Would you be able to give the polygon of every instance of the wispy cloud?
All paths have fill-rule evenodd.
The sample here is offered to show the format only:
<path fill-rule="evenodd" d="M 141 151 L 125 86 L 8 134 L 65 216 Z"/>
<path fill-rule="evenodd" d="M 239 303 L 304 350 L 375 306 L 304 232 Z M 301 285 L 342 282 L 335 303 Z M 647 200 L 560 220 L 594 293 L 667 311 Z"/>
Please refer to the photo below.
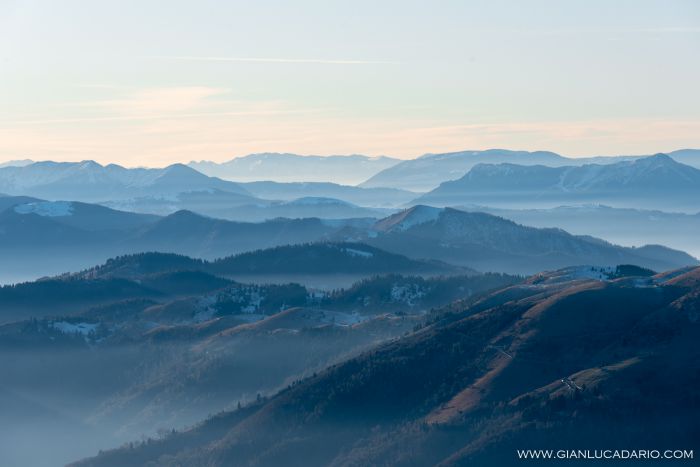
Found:
<path fill-rule="evenodd" d="M 267 116 L 287 114 L 296 114 L 316 112 L 320 111 L 319 109 L 303 110 L 292 110 L 273 109 L 269 110 L 260 110 L 221 112 L 188 113 L 170 114 L 172 113 L 160 114 L 128 115 L 118 116 L 94 117 L 56 118 L 58 119 L 36 119 L 5 121 L 0 121 L 0 124 L 15 125 L 29 125 L 62 124 L 79 123 L 131 121 L 142 121 L 168 119 L 193 119 L 209 117 L 242 116 Z"/>
<path fill-rule="evenodd" d="M 231 92 L 227 89 L 201 86 L 186 86 L 182 87 L 163 87 L 142 89 L 126 93 L 114 98 L 75 103 L 70 106 L 75 115 L 56 117 L 44 117 L 4 120 L 0 120 L 0 125 L 18 125 L 23 126 L 61 124 L 114 122 L 130 122 L 164 120 L 208 119 L 218 117 L 266 116 L 318 112 L 320 109 L 309 109 L 291 108 L 287 103 L 279 101 L 238 101 L 224 98 Z"/>
<path fill-rule="evenodd" d="M 118 114 L 135 115 L 178 112 L 199 108 L 206 103 L 208 98 L 227 94 L 230 90 L 203 86 L 185 86 L 183 87 L 167 87 L 143 89 L 115 99 L 103 100 L 88 103 L 84 106 L 101 109 Z"/>
<path fill-rule="evenodd" d="M 330 59 L 300 58 L 240 57 L 202 56 L 157 56 L 149 58 L 159 59 L 185 61 L 229 62 L 256 63 L 304 64 L 326 64 L 349 65 L 393 64 L 401 64 L 397 61 L 375 60 Z"/>
<path fill-rule="evenodd" d="M 74 85 L 77 88 L 89 89 L 110 90 L 128 89 L 128 87 L 123 85 L 110 84 L 92 83 L 82 83 Z"/>
<path fill-rule="evenodd" d="M 652 33 L 677 33 L 682 34 L 691 33 L 700 33 L 700 27 L 655 27 L 653 28 L 645 28 L 635 29 L 629 30 L 629 32 Z M 625 32 L 625 30 L 622 31 Z"/>
<path fill-rule="evenodd" d="M 507 30 L 497 29 L 489 32 L 496 33 L 505 33 L 530 36 L 557 36 L 580 35 L 621 34 L 621 35 L 640 34 L 695 34 L 700 33 L 700 27 L 674 26 L 661 26 L 657 27 L 629 28 L 576 28 L 554 29 L 511 29 Z"/>

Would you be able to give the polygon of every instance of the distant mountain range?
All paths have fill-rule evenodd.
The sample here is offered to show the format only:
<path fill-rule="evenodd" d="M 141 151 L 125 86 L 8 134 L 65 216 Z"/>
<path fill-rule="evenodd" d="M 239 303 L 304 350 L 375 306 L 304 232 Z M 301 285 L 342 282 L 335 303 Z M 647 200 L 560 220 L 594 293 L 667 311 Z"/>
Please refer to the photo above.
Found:
<path fill-rule="evenodd" d="M 211 264 L 210 270 L 221 275 L 233 275 L 240 274 L 251 275 L 290 274 L 373 274 L 397 272 L 397 273 L 432 274 L 466 273 L 474 271 L 451 266 L 435 261 L 410 259 L 402 255 L 391 253 L 360 243 L 327 243 L 323 243 L 281 246 L 266 250 L 253 251 L 217 260 Z"/>
<path fill-rule="evenodd" d="M 418 260 L 434 260 L 483 271 L 525 273 L 580 264 L 607 265 L 629 263 L 660 270 L 696 264 L 695 259 L 681 252 L 658 246 L 631 248 L 620 247 L 592 237 L 570 235 L 563 230 L 526 227 L 490 214 L 418 206 L 379 220 L 371 219 L 322 220 L 317 218 L 297 219 L 278 219 L 257 223 L 235 222 L 201 216 L 188 211 L 180 211 L 164 217 L 116 211 L 105 207 L 80 203 L 33 201 L 28 203 L 21 197 L 20 202 L 0 212 L 0 248 L 7 268 L 5 282 L 79 269 L 116 255 L 149 251 L 170 252 L 211 259 L 258 249 L 314 242 L 358 242 Z M 23 271 L 34 271 L 34 276 L 24 275 Z"/>
<path fill-rule="evenodd" d="M 207 176 L 182 164 L 175 164 L 162 169 L 149 169 L 141 168 L 129 169 L 113 164 L 103 166 L 93 161 L 84 161 L 77 163 L 38 162 L 19 167 L 13 166 L 0 168 L 0 193 L 15 195 L 27 195 L 54 200 L 65 199 L 93 202 L 135 198 L 144 196 L 169 197 L 183 192 L 217 190 L 254 199 L 245 189 L 235 183 Z"/>
<path fill-rule="evenodd" d="M 548 167 L 577 166 L 588 164 L 604 165 L 636 160 L 645 156 L 590 157 L 582 158 L 567 158 L 552 152 L 544 151 L 529 152 L 498 149 L 481 151 L 467 151 L 439 154 L 428 154 L 416 159 L 403 161 L 378 173 L 359 185 L 363 187 L 389 187 L 422 192 L 433 190 L 444 182 L 460 179 L 478 164 L 499 164 L 503 163 L 528 166 L 541 165 Z M 678 162 L 700 168 L 700 150 L 687 149 L 668 153 L 668 155 Z"/>
<path fill-rule="evenodd" d="M 431 190 L 444 181 L 453 180 L 460 178 L 476 165 L 482 163 L 499 163 L 503 162 L 522 163 L 529 165 L 539 164 L 549 166 L 556 166 L 565 165 L 569 160 L 555 153 L 546 151 L 528 152 L 493 149 L 484 151 L 466 151 L 437 154 L 427 154 L 416 159 L 403 161 L 378 173 L 359 185 L 363 187 L 389 187 L 422 192 Z"/>
<path fill-rule="evenodd" d="M 475 166 L 483 163 L 490 164 L 509 163 L 519 165 L 542 165 L 553 167 L 593 164 L 603 165 L 635 160 L 646 156 L 604 156 L 571 158 L 547 151 L 516 151 L 501 149 L 489 149 L 424 155 L 415 159 L 404 160 L 382 156 L 374 157 L 359 155 L 335 156 L 303 156 L 285 153 L 262 153 L 239 157 L 223 163 L 207 161 L 191 161 L 188 166 L 208 176 L 236 182 L 263 182 L 268 181 L 284 183 L 313 182 L 346 185 L 359 185 L 365 188 L 391 188 L 424 193 L 435 188 L 441 183 L 460 178 Z M 94 180 L 101 177 L 108 181 L 113 177 L 122 178 L 138 178 L 145 172 L 164 169 L 128 169 L 112 164 L 104 167 L 103 173 L 96 169 L 97 162 L 89 161 L 73 163 L 36 162 L 26 159 L 1 163 L 0 168 L 15 168 L 8 173 L 23 173 L 18 168 L 35 165 L 44 166 L 24 173 L 29 175 L 40 174 L 45 177 L 49 171 L 80 177 L 90 175 Z M 675 160 L 700 169 L 700 149 L 682 149 L 666 153 Z M 44 193 L 17 192 L 13 189 L 5 190 L 0 183 L 0 192 L 12 194 L 26 194 L 53 199 L 66 198 L 93 201 L 75 196 L 55 196 Z M 335 197 L 360 204 L 364 203 L 329 194 L 307 192 L 296 197 L 309 196 Z M 89 171 L 84 167 L 76 170 L 70 166 L 92 166 Z M 289 200 L 286 195 L 267 199 Z M 21 182 L 10 187 L 28 188 Z M 43 182 L 38 184 L 38 189 L 44 189 Z M 58 187 L 47 187 L 49 191 Z M 7 179 L 0 174 L 0 180 Z"/>
<path fill-rule="evenodd" d="M 15 204 L 42 203 L 42 198 L 33 195 L 35 190 L 54 195 L 56 200 L 69 199 L 87 201 L 115 196 L 121 198 L 99 202 L 104 205 L 122 211 L 163 216 L 185 210 L 216 218 L 247 222 L 261 222 L 279 217 L 332 219 L 363 218 L 382 218 L 395 212 L 400 205 L 408 207 L 417 204 L 464 207 L 469 210 L 490 212 L 536 227 L 560 227 L 576 233 L 595 235 L 613 242 L 631 245 L 658 243 L 698 253 L 692 234 L 695 230 L 694 219 L 700 208 L 696 191 L 697 169 L 674 162 L 664 155 L 651 158 L 631 158 L 629 162 L 615 164 L 557 167 L 510 165 L 478 165 L 470 174 L 420 197 L 409 191 L 383 188 L 363 188 L 327 183 L 293 183 L 259 182 L 237 184 L 224 190 L 204 187 L 231 183 L 209 178 L 185 167 L 172 167 L 172 171 L 183 171 L 182 183 L 162 183 L 173 175 L 169 169 L 156 169 L 141 181 L 161 173 L 161 180 L 145 188 L 115 188 L 113 183 L 96 183 L 109 168 L 92 163 L 78 164 L 37 163 L 20 168 L 12 167 L 0 169 L 0 173 L 13 180 L 12 186 L 22 185 L 30 196 L 18 197 L 0 196 L 0 211 Z M 645 221 L 642 215 L 637 215 L 632 231 L 629 222 L 598 222 L 585 207 L 588 228 L 577 221 L 558 223 L 559 216 L 552 210 L 562 206 L 598 205 L 616 208 L 671 212 L 685 211 L 678 215 L 649 213 Z M 73 216 L 70 221 L 83 218 L 81 226 L 94 231 L 107 227 L 87 216 Z M 125 171 L 133 179 L 144 169 L 117 169 L 117 174 Z M 197 255 L 209 249 L 207 240 L 200 249 L 186 252 Z M 48 209 L 46 204 L 21 208 L 26 211 Z M 531 222 L 523 210 L 540 210 Z M 42 179 L 31 178 L 36 171 L 45 173 Z M 692 150 L 677 152 L 681 155 L 695 154 Z M 115 249 L 100 259 L 121 252 Z M 15 171 L 16 180 L 9 176 L 7 171 Z M 629 213 L 620 216 L 632 223 Z M 72 193 L 71 197 L 57 197 L 62 193 Z M 67 216 L 58 216 L 54 220 L 68 220 Z M 653 220 L 664 218 L 663 224 Z M 114 222 L 115 228 L 123 221 Z M 90 187 L 86 193 L 82 186 Z"/>
<path fill-rule="evenodd" d="M 185 209 L 202 215 L 235 221 L 258 222 L 274 219 L 279 217 L 290 218 L 307 218 L 314 217 L 326 219 L 334 219 L 368 217 L 383 217 L 396 209 L 367 207 L 359 206 L 339 199 L 320 197 L 305 197 L 287 201 L 274 201 L 252 198 L 221 191 L 196 191 L 180 193 L 170 198 L 154 197 L 144 197 L 125 200 L 104 202 L 103 204 L 118 210 L 163 215 L 168 215 Z"/>
<path fill-rule="evenodd" d="M 373 157 L 358 155 L 336 156 L 303 156 L 285 153 L 261 153 L 236 158 L 224 163 L 216 163 L 208 161 L 190 162 L 189 166 L 205 174 L 216 177 L 239 182 L 269 181 L 284 182 L 330 182 L 348 185 L 353 185 L 363 181 L 380 171 L 388 168 L 400 162 L 401 160 L 383 156 Z"/>
<path fill-rule="evenodd" d="M 0 193 L 54 200 L 70 200 L 101 203 L 119 209 L 136 212 L 165 215 L 184 209 L 215 217 L 237 220 L 259 221 L 276 217 L 312 217 L 333 218 L 385 216 L 389 209 L 416 204 L 454 205 L 473 204 L 512 207 L 552 207 L 565 203 L 600 202 L 614 206 L 699 211 L 700 205 L 694 202 L 699 169 L 676 162 L 673 158 L 692 161 L 696 150 L 678 151 L 674 156 L 590 158 L 601 163 L 581 165 L 585 159 L 568 159 L 549 152 L 532 153 L 500 150 L 430 155 L 396 165 L 359 187 L 323 182 L 295 183 L 264 182 L 236 183 L 205 175 L 179 163 L 162 169 L 129 169 L 112 164 L 103 166 L 92 161 L 77 163 L 38 162 L 22 166 L 0 167 Z M 399 180 L 409 183 L 414 175 L 420 177 L 429 176 L 449 180 L 423 196 L 403 189 L 381 187 L 394 184 L 381 182 L 392 174 L 395 170 Z M 518 163 L 496 163 L 511 160 Z"/>
<path fill-rule="evenodd" d="M 20 160 L 12 160 L 5 162 L 0 163 L 0 168 L 7 167 L 20 167 L 34 163 L 34 161 L 29 159 L 24 159 Z"/>
<path fill-rule="evenodd" d="M 699 402 L 697 396 L 700 327 L 697 323 L 700 269 L 684 270 L 653 276 L 643 270 L 620 268 L 608 271 L 581 269 L 539 274 L 520 284 L 508 286 L 470 303 L 458 302 L 435 311 L 424 325 L 406 336 L 386 342 L 288 385 L 273 395 L 217 415 L 189 429 L 107 451 L 78 462 L 71 467 L 120 467 L 126 465 L 233 465 L 278 466 L 307 465 L 512 466 L 539 461 L 518 459 L 517 450 L 557 449 L 565 452 L 630 450 L 630 446 L 652 446 L 659 451 L 697 444 Z"/>
<path fill-rule="evenodd" d="M 498 207 L 553 207 L 568 203 L 601 203 L 616 207 L 630 207 L 648 209 L 683 210 L 694 212 L 700 211 L 700 170 L 678 162 L 666 155 L 659 155 L 606 165 L 590 164 L 579 166 L 548 167 L 540 165 L 490 164 L 479 164 L 458 180 L 443 183 L 437 188 L 417 199 L 416 202 L 435 205 L 480 204 Z"/>
<path fill-rule="evenodd" d="M 116 255 L 146 251 L 174 252 L 211 259 L 242 252 L 288 244 L 305 243 L 322 240 L 347 225 L 370 225 L 374 220 L 323 221 L 317 218 L 272 220 L 261 223 L 246 223 L 229 221 L 202 216 L 188 211 L 180 211 L 165 217 L 119 211 L 101 206 L 74 202 L 28 201 L 24 198 L 0 198 L 0 206 L 4 203 L 6 207 L 0 214 L 0 251 L 3 255 L 4 267 L 0 272 L 1 282 L 12 282 L 81 269 Z"/>
<path fill-rule="evenodd" d="M 22 166 L 11 166 L 0 168 L 0 193 L 7 195 L 24 196 L 54 200 L 70 200 L 86 202 L 97 202 L 118 209 L 150 214 L 166 215 L 184 209 L 215 217 L 233 220 L 261 221 L 278 217 L 300 218 L 309 217 L 333 218 L 364 217 L 382 217 L 389 213 L 388 209 L 402 205 L 416 197 L 415 193 L 393 189 L 367 189 L 331 183 L 292 183 L 260 182 L 241 184 L 207 176 L 187 166 L 177 164 L 161 169 L 129 169 L 114 165 L 103 166 L 92 161 L 86 161 L 79 163 L 37 162 Z"/>

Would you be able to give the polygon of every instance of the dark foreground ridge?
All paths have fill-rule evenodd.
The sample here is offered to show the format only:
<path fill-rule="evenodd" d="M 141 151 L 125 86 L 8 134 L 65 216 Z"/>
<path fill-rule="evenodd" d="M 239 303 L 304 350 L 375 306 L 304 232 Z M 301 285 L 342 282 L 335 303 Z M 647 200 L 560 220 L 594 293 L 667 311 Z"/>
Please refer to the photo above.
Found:
<path fill-rule="evenodd" d="M 163 439 L 128 445 L 76 463 L 73 467 L 141 465 L 177 466 L 406 465 L 469 465 L 488 466 L 521 465 L 515 449 L 693 449 L 700 435 L 698 384 L 700 348 L 700 267 L 652 276 L 646 271 L 627 267 L 614 270 L 575 268 L 534 276 L 524 283 L 504 288 L 468 305 L 460 301 L 433 314 L 431 323 L 407 336 L 379 346 L 284 389 L 275 396 L 209 419 L 190 430 L 171 434 Z"/>

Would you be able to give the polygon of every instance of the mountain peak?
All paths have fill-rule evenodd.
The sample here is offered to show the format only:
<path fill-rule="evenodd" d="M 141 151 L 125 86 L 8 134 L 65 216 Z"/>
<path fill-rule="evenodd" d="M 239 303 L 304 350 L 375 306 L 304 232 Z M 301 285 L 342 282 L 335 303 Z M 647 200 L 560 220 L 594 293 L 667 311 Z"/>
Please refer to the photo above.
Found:
<path fill-rule="evenodd" d="M 634 174 L 642 180 L 652 177 L 655 183 L 672 176 L 673 178 L 674 187 L 676 183 L 693 183 L 699 179 L 700 175 L 700 171 L 691 166 L 679 162 L 666 154 L 659 153 L 655 155 L 642 158 L 629 162 L 623 162 L 618 164 L 623 170 L 623 174 L 628 172 L 623 169 L 632 168 Z"/>
<path fill-rule="evenodd" d="M 172 185 L 180 191 L 187 191 L 196 188 L 200 186 L 192 186 L 192 184 L 198 185 L 203 183 L 208 188 L 214 188 L 214 186 L 210 186 L 210 182 L 217 186 L 219 179 L 205 175 L 195 169 L 180 163 L 176 163 L 159 170 L 156 173 L 157 175 L 154 180 L 161 185 Z M 235 186 L 233 182 L 224 182 L 224 184 Z"/>
<path fill-rule="evenodd" d="M 375 225 L 376 229 L 382 231 L 389 231 L 393 230 L 404 231 L 414 226 L 436 221 L 444 209 L 434 207 L 425 205 L 417 205 L 378 221 Z"/>
<path fill-rule="evenodd" d="M 78 167 L 81 169 L 91 169 L 102 168 L 103 166 L 95 161 L 93 160 L 84 160 L 78 163 Z"/>
<path fill-rule="evenodd" d="M 194 173 L 201 174 L 198 171 L 184 164 L 180 163 L 176 163 L 168 166 L 163 169 L 163 173 L 171 173 L 190 174 Z"/>
<path fill-rule="evenodd" d="M 182 209 L 165 216 L 160 222 L 167 220 L 172 221 L 179 220 L 183 220 L 187 221 L 194 220 L 209 219 L 208 217 L 194 212 L 186 209 Z"/>
<path fill-rule="evenodd" d="M 657 154 L 650 156 L 638 159 L 631 163 L 639 165 L 656 166 L 672 166 L 683 165 L 676 161 L 668 155 L 663 153 L 657 153 Z"/>

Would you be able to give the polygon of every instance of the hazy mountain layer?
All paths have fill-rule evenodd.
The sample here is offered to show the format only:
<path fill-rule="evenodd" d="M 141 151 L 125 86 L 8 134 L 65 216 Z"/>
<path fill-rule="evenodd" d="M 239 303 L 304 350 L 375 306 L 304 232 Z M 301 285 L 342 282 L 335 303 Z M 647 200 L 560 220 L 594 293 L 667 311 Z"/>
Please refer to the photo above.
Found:
<path fill-rule="evenodd" d="M 636 449 L 630 446 L 646 446 L 650 449 L 692 449 L 700 432 L 700 403 L 694 391 L 700 381 L 697 369 L 699 328 L 697 322 L 700 291 L 700 268 L 650 277 L 645 270 L 600 270 L 580 268 L 533 276 L 526 284 L 507 287 L 472 304 L 458 303 L 437 312 L 427 326 L 403 338 L 383 344 L 288 387 L 272 397 L 210 419 L 191 429 L 136 445 L 108 451 L 74 466 L 171 465 L 247 465 L 251 466 L 332 465 L 472 465 L 487 466 L 522 465 L 515 449 Z"/>
<path fill-rule="evenodd" d="M 300 218 L 305 217 L 339 218 L 375 216 L 380 217 L 387 214 L 386 208 L 401 205 L 416 197 L 415 193 L 393 189 L 367 189 L 331 183 L 292 183 L 258 182 L 249 184 L 255 193 L 249 192 L 243 185 L 208 176 L 179 163 L 162 169 L 126 168 L 112 164 L 103 166 L 92 161 L 78 163 L 37 162 L 22 166 L 0 167 L 0 192 L 8 196 L 28 196 L 56 201 L 71 200 L 86 202 L 98 202 L 117 209 L 148 214 L 166 215 L 184 209 L 215 217 L 233 220 L 261 221 L 278 217 Z"/>
<path fill-rule="evenodd" d="M 304 219 L 278 219 L 260 223 L 242 223 L 210 218 L 183 211 L 164 217 L 131 213 L 83 203 L 34 201 L 23 198 L 11 198 L 5 210 L 0 212 L 0 251 L 3 255 L 4 267 L 0 272 L 1 282 L 13 282 L 82 269 L 113 256 L 144 251 L 174 252 L 211 259 L 241 252 L 288 244 L 305 243 L 322 240 L 347 225 L 370 225 L 374 220 L 324 221 L 316 218 Z M 0 197 L 0 205 L 8 199 Z"/>
<path fill-rule="evenodd" d="M 0 167 L 0 192 L 12 195 L 29 195 L 52 200 L 66 199 L 91 202 L 133 198 L 145 196 L 170 197 L 180 192 L 218 190 L 254 199 L 238 184 L 207 176 L 182 164 L 175 164 L 162 169 L 126 168 L 113 164 L 103 166 L 93 161 L 85 161 L 77 163 L 66 162 L 62 163 L 48 161 L 38 162 L 23 166 Z"/>
<path fill-rule="evenodd" d="M 202 215 L 241 222 L 261 222 L 281 217 L 290 218 L 309 218 L 338 219 L 356 217 L 383 217 L 396 209 L 362 207 L 336 198 L 306 197 L 285 201 L 274 201 L 247 197 L 220 191 L 197 191 L 177 194 L 168 199 L 157 197 L 144 197 L 126 200 L 105 202 L 104 205 L 117 209 L 150 214 L 167 215 L 183 210 L 192 211 Z"/>
<path fill-rule="evenodd" d="M 416 198 L 417 194 L 409 191 L 391 188 L 366 188 L 330 183 L 282 183 L 261 181 L 241 184 L 244 188 L 255 196 L 260 198 L 289 201 L 309 197 L 334 198 L 358 205 L 372 207 L 394 207 L 402 205 Z"/>
<path fill-rule="evenodd" d="M 358 184 L 380 171 L 397 164 L 400 160 L 387 157 L 371 157 L 359 155 L 335 156 L 302 156 L 293 154 L 263 153 L 239 157 L 223 163 L 216 163 L 208 161 L 190 162 L 189 166 L 205 174 L 229 180 L 244 182 L 266 181 L 287 182 L 330 182 L 344 184 Z"/>
<path fill-rule="evenodd" d="M 697 240 L 700 229 L 700 213 L 694 214 L 625 208 L 613 208 L 606 205 L 566 205 L 548 209 L 502 209 L 479 206 L 464 206 L 457 209 L 476 212 L 486 212 L 506 218 L 525 225 L 542 228 L 560 228 L 575 234 L 586 234 L 605 239 L 613 243 L 630 246 L 658 243 L 687 252 L 697 258 L 700 258 L 700 244 Z"/>
<path fill-rule="evenodd" d="M 202 268 L 203 262 L 173 255 L 143 255 L 116 259 L 84 273 L 0 289 L 3 314 L 18 304 L 29 318 L 0 326 L 0 369 L 6 377 L 1 390 L 0 463 L 10 465 L 53 466 L 144 435 L 160 436 L 174 428 L 186 426 L 217 412 L 256 400 L 328 365 L 358 353 L 363 349 L 411 330 L 429 308 L 458 299 L 467 299 L 487 290 L 513 283 L 519 278 L 497 275 L 426 279 L 394 275 L 367 280 L 350 289 L 325 293 L 293 284 L 271 285 L 240 284 L 193 269 Z M 24 442 L 31 435 L 42 439 L 41 451 Z"/>
<path fill-rule="evenodd" d="M 12 205 L 0 213 L 0 251 L 4 256 L 3 282 L 13 282 L 82 269 L 113 256 L 146 251 L 170 252 L 211 259 L 263 248 L 323 241 L 362 242 L 380 249 L 422 260 L 435 260 L 483 271 L 526 273 L 581 264 L 608 265 L 630 263 L 659 270 L 696 264 L 696 260 L 680 252 L 657 246 L 623 248 L 592 237 L 574 236 L 558 229 L 540 229 L 525 227 L 495 216 L 419 206 L 377 221 L 370 219 L 339 220 L 301 219 L 277 219 L 259 223 L 234 222 L 206 217 L 183 211 L 164 217 L 128 213 L 81 203 L 30 201 L 12 198 L 20 204 Z"/>
<path fill-rule="evenodd" d="M 533 152 L 496 149 L 482 151 L 466 151 L 438 154 L 427 154 L 416 159 L 404 161 L 380 172 L 359 185 L 365 187 L 388 187 L 421 192 L 432 190 L 442 182 L 460 178 L 476 165 L 482 163 L 496 163 L 505 162 L 554 166 L 566 165 L 569 160 L 555 153 L 544 151 Z"/>
<path fill-rule="evenodd" d="M 528 166 L 509 164 L 481 164 L 476 166 L 460 179 L 443 183 L 437 188 L 419 198 L 417 202 L 435 205 L 480 204 L 495 207 L 527 208 L 536 207 L 555 207 L 564 203 L 602 203 L 610 206 L 697 212 L 700 208 L 700 169 L 679 163 L 666 155 L 659 155 L 606 165 L 592 164 L 580 166 L 548 167 L 537 165 Z"/>
<path fill-rule="evenodd" d="M 422 276 L 470 274 L 472 270 L 434 261 L 416 260 L 358 243 L 319 243 L 277 247 L 244 253 L 211 261 L 206 261 L 175 254 L 157 253 L 145 253 L 115 257 L 100 265 L 76 273 L 0 287 L 0 323 L 12 321 L 19 318 L 69 312 L 90 305 L 133 298 L 159 299 L 198 292 L 201 288 L 222 287 L 221 282 L 213 280 L 213 275 L 223 277 L 246 277 L 252 282 L 268 284 L 271 278 L 284 276 L 292 278 L 339 275 L 365 278 L 379 274 L 406 273 Z M 162 274 L 171 283 L 176 280 L 181 281 L 180 288 L 163 289 Z M 190 271 L 190 276 L 171 276 L 178 271 Z"/>
<path fill-rule="evenodd" d="M 507 163 L 519 165 L 542 165 L 550 167 L 571 166 L 578 166 L 586 164 L 611 164 L 627 161 L 631 161 L 647 156 L 626 156 L 569 158 L 547 151 L 528 152 L 524 151 L 513 151 L 500 149 L 492 149 L 483 151 L 464 151 L 440 154 L 428 154 L 416 159 L 404 161 L 380 172 L 360 185 L 367 187 L 386 187 L 399 188 L 414 191 L 429 191 L 434 189 L 444 182 L 459 179 L 465 175 L 474 167 L 479 164 L 494 164 Z M 700 169 L 700 150 L 687 149 L 670 152 L 669 155 L 677 161 Z"/>
<path fill-rule="evenodd" d="M 449 208 L 437 208 L 425 206 L 416 206 L 376 222 L 370 231 L 354 238 L 380 248 L 414 258 L 432 258 L 482 271 L 498 271 L 527 274 L 542 270 L 585 264 L 604 266 L 626 263 L 662 270 L 698 264 L 697 260 L 684 253 L 659 246 L 645 246 L 637 248 L 620 247 L 593 237 L 572 235 L 560 229 L 527 227 L 497 216 L 479 212 L 466 212 Z"/>

